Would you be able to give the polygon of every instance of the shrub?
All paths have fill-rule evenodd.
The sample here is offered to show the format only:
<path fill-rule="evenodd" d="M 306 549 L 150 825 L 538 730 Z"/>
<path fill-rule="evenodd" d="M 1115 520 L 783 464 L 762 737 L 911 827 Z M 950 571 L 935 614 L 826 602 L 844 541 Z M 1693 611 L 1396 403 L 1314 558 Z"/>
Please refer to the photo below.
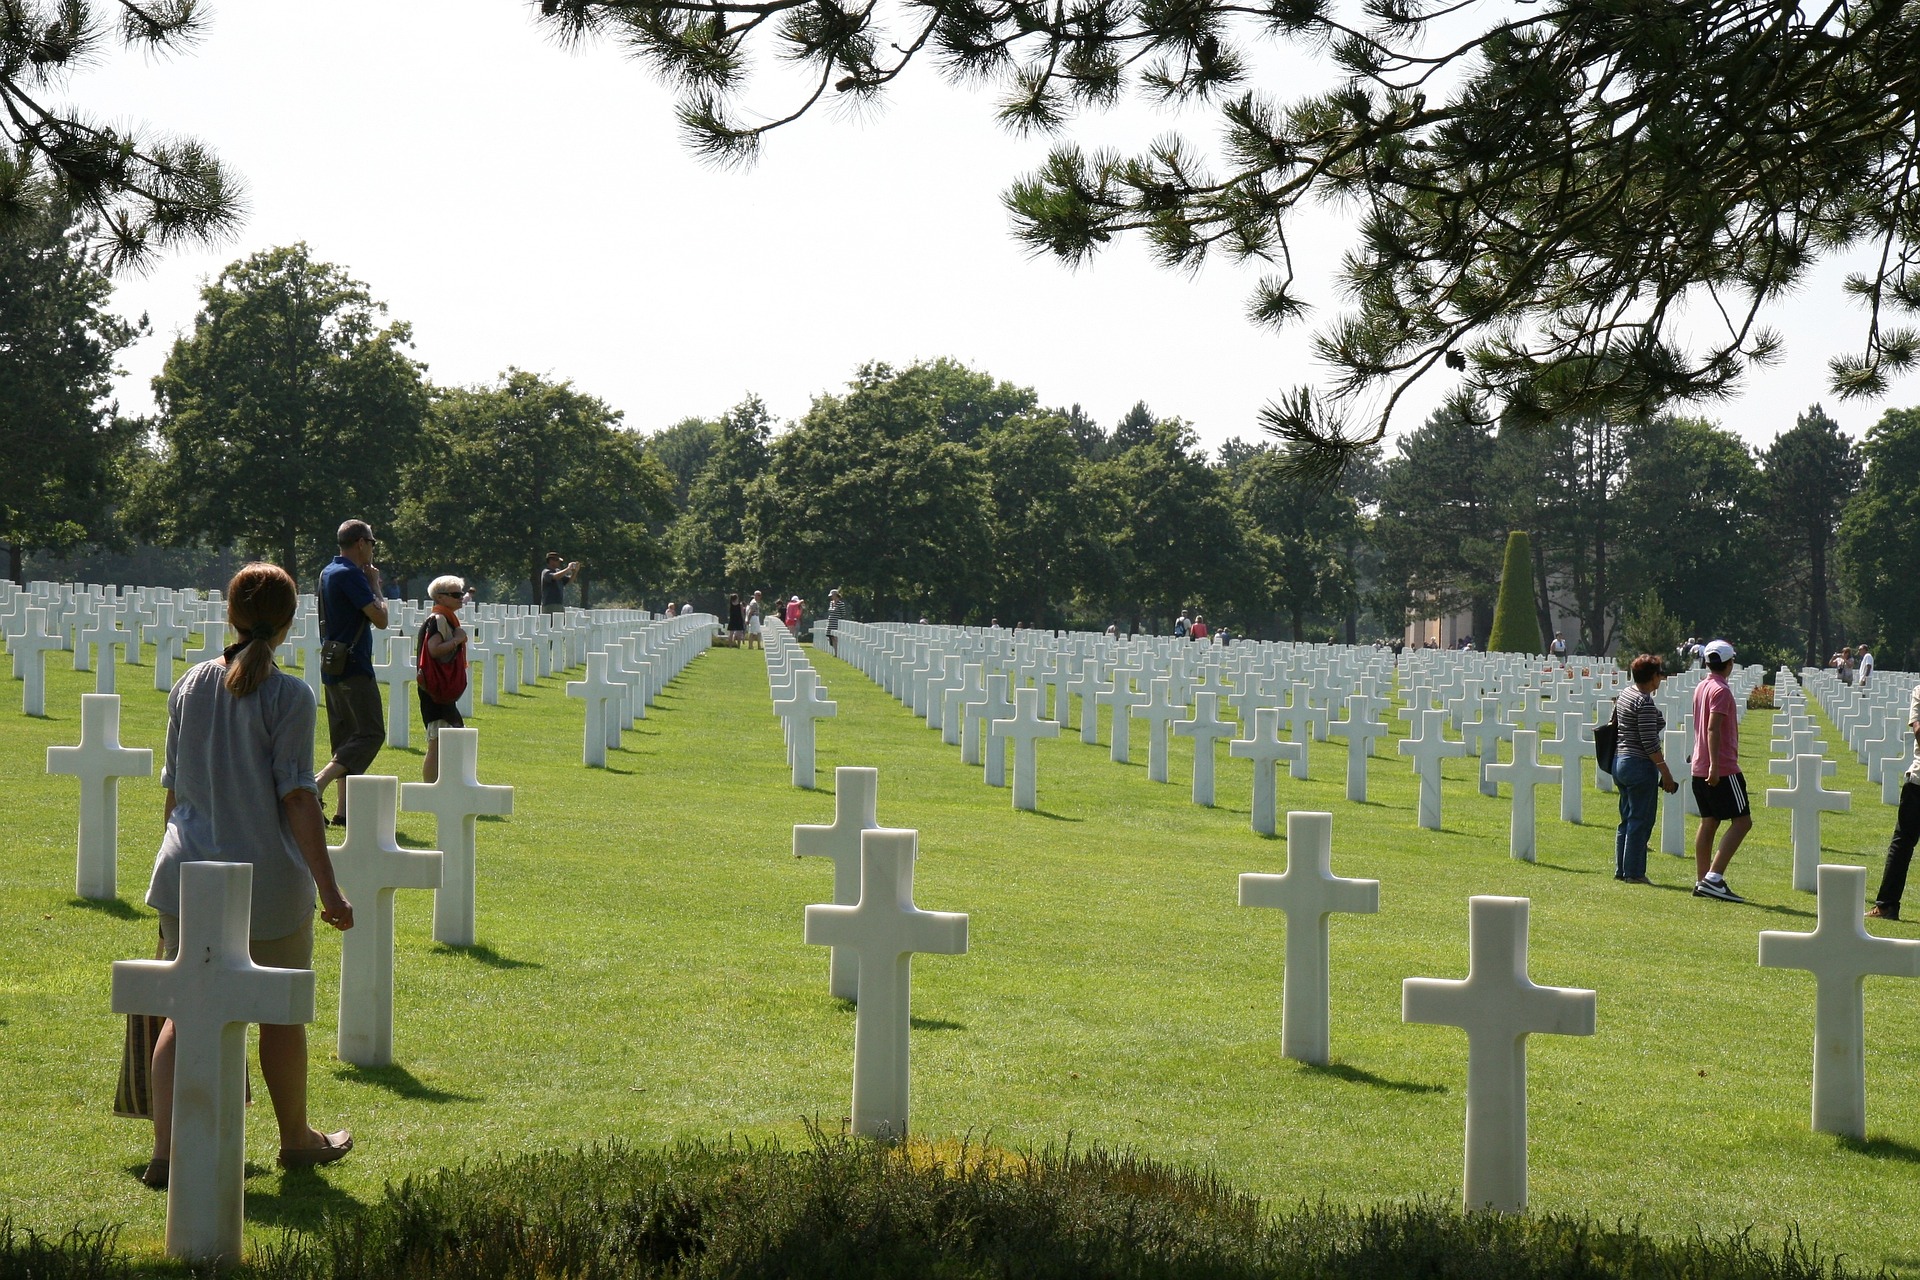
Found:
<path fill-rule="evenodd" d="M 1498 598 L 1487 646 L 1487 651 L 1539 654 L 1544 651 L 1533 587 L 1530 538 L 1526 531 L 1509 532 Z"/>
<path fill-rule="evenodd" d="M 1747 1238 L 1656 1240 L 1629 1226 L 1566 1216 L 1465 1215 L 1434 1200 L 1356 1208 L 1309 1202 L 1277 1214 L 1206 1172 L 1179 1169 L 1127 1152 L 1067 1147 L 1024 1155 L 975 1144 L 882 1146 L 816 1134 L 805 1149 L 753 1143 L 692 1143 L 642 1150 L 620 1143 L 491 1159 L 404 1180 L 363 1211 L 331 1218 L 311 1238 L 288 1234 L 259 1252 L 242 1273 L 264 1280 L 580 1280 L 784 1277 L 788 1280 L 1379 1280 L 1543 1280 L 1547 1277 L 1683 1280 L 1840 1280 L 1861 1274 L 1809 1250 L 1795 1235 L 1774 1247 Z M 49 1241 L 18 1238 L 0 1231 L 0 1280 L 75 1280 L 145 1274 L 114 1255 L 112 1230 Z"/>

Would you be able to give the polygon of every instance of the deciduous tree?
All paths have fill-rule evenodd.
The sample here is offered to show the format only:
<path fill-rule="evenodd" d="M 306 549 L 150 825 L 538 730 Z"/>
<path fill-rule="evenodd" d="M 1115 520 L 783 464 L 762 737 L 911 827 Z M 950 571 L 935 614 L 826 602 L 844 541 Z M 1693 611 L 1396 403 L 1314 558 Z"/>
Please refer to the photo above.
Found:
<path fill-rule="evenodd" d="M 405 322 L 383 322 L 385 307 L 340 267 L 316 261 L 304 243 L 265 251 L 230 265 L 201 291 L 202 306 L 191 332 L 177 339 L 154 386 L 161 457 L 142 477 L 133 510 L 139 527 L 162 542 L 233 546 L 296 572 L 330 558 L 338 522 L 356 516 L 383 526 L 396 510 L 400 475 L 415 458 L 428 399 L 422 366 L 410 357 L 411 329 Z"/>

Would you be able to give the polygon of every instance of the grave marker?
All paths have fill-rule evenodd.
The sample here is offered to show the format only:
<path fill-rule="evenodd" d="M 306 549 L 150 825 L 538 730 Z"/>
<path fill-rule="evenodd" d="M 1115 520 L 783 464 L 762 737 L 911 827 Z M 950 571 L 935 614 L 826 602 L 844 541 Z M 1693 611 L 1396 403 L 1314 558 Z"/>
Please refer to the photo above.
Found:
<path fill-rule="evenodd" d="M 1470 967 L 1465 981 L 1410 977 L 1403 981 L 1403 1021 L 1462 1027 L 1469 1039 L 1463 1207 L 1517 1213 L 1526 1206 L 1526 1037 L 1532 1033 L 1591 1035 L 1596 1031 L 1594 991 L 1535 985 L 1527 974 L 1529 899 L 1475 895 L 1469 899 Z"/>
<path fill-rule="evenodd" d="M 398 778 L 357 774 L 346 779 L 348 822 L 343 844 L 328 849 L 341 892 L 355 907 L 355 926 L 343 933 L 337 1054 L 342 1061 L 370 1068 L 392 1063 L 394 972 L 394 892 L 399 888 L 439 889 L 442 883 L 442 854 L 438 851 L 401 849 L 396 838 Z"/>
<path fill-rule="evenodd" d="M 476 870 L 477 816 L 509 816 L 513 811 L 513 786 L 480 784 L 477 779 L 477 728 L 442 728 L 439 733 L 439 773 L 435 783 L 405 783 L 400 786 L 401 810 L 434 813 L 436 820 L 436 842 L 442 853 L 443 880 L 434 896 L 433 939 L 447 946 L 470 947 L 476 942 L 477 874 Z"/>
<path fill-rule="evenodd" d="M 806 944 L 848 948 L 859 960 L 851 1127 L 854 1134 L 898 1143 L 908 1131 L 910 995 L 911 958 L 914 953 L 965 954 L 968 920 L 965 914 L 922 911 L 911 901 L 918 832 L 871 830 L 862 833 L 861 890 L 857 905 L 809 905 L 803 918 Z"/>
<path fill-rule="evenodd" d="M 119 694 L 82 694 L 81 739 L 77 746 L 56 746 L 47 748 L 46 767 L 49 774 L 78 776 L 80 793 L 75 890 L 80 897 L 92 900 L 113 900 L 117 895 L 117 848 L 118 832 L 117 779 L 152 776 L 152 750 L 123 747 L 118 740 L 121 704 Z M 102 669 L 115 665 L 103 658 Z"/>

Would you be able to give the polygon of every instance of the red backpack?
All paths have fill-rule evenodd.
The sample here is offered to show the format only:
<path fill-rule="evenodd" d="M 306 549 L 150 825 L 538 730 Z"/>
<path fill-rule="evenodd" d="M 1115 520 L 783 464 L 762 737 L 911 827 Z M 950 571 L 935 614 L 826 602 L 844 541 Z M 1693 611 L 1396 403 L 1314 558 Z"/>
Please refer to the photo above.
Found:
<path fill-rule="evenodd" d="M 469 675 L 464 646 L 446 658 L 433 658 L 429 652 L 427 644 L 434 614 L 422 622 L 417 639 L 416 660 L 418 685 L 429 698 L 441 704 L 453 704 L 467 690 Z"/>

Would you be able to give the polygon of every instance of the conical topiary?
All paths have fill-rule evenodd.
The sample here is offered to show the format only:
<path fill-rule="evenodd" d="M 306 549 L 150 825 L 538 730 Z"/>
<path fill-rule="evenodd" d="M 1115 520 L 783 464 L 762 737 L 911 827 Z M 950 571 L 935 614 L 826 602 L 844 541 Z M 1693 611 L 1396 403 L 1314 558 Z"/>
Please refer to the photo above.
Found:
<path fill-rule="evenodd" d="M 1523 531 L 1510 531 L 1507 543 L 1499 592 L 1487 648 L 1489 652 L 1542 653 L 1543 647 L 1534 595 L 1529 534 Z"/>

